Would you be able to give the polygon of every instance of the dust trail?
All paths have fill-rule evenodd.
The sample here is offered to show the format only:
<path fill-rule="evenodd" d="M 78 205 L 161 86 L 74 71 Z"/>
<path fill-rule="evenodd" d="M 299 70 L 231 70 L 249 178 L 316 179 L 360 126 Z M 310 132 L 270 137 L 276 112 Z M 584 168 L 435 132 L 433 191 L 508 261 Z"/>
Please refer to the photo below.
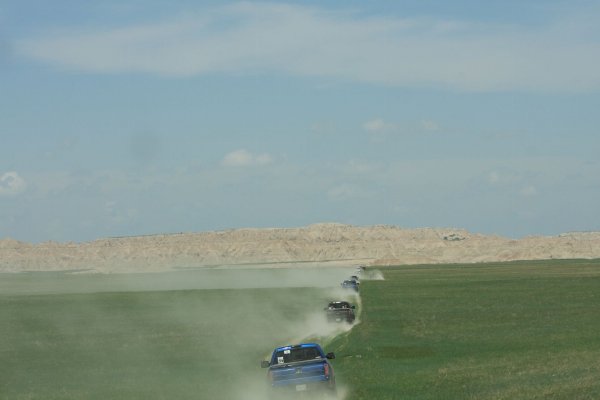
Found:
<path fill-rule="evenodd" d="M 346 279 L 353 273 L 352 268 L 345 267 L 311 268 L 260 268 L 256 267 L 245 269 L 207 269 L 187 270 L 153 273 L 97 274 L 93 275 L 62 273 L 43 273 L 1 274 L 0 279 L 0 294 L 23 295 L 44 294 L 156 291 L 209 289 L 250 289 L 296 287 L 329 288 L 338 287 L 341 280 Z"/>
<path fill-rule="evenodd" d="M 380 270 L 374 269 L 368 269 L 363 271 L 360 277 L 363 280 L 385 280 L 385 278 L 383 274 Z"/>
<path fill-rule="evenodd" d="M 271 269 L 189 271 L 149 274 L 90 275 L 38 274 L 3 275 L 0 287 L 0 353 L 14 354 L 0 368 L 11 398 L 55 398 L 126 399 L 129 392 L 150 399 L 156 398 L 246 400 L 264 400 L 270 392 L 266 386 L 266 371 L 260 368 L 260 361 L 275 347 L 298 343 L 308 339 L 320 343 L 326 351 L 331 339 L 350 330 L 353 326 L 345 323 L 326 323 L 324 309 L 330 301 L 346 300 L 357 306 L 357 324 L 360 320 L 360 296 L 351 290 L 340 289 L 340 283 L 356 272 L 352 268 Z M 30 376 L 45 377 L 31 381 Z"/>
<path fill-rule="evenodd" d="M 332 301 L 347 301 L 356 306 L 356 318 L 353 324 L 345 322 L 336 323 L 327 321 L 325 309 L 310 311 L 298 318 L 299 324 L 295 327 L 293 336 L 286 342 L 274 344 L 273 347 L 296 344 L 308 341 L 318 342 L 323 348 L 328 353 L 327 345 L 337 336 L 348 332 L 356 325 L 360 323 L 361 299 L 359 294 L 350 289 L 343 289 L 338 285 L 352 274 L 352 270 L 344 269 L 337 273 L 332 287 L 323 289 L 326 293 L 326 304 Z M 266 380 L 266 371 L 263 371 L 262 375 L 257 378 L 249 375 L 240 377 L 237 392 L 233 398 L 237 400 L 263 400 L 270 397 L 272 390 Z M 346 398 L 349 389 L 338 384 L 337 395 L 331 395 L 325 398 L 342 400 Z M 294 393 L 283 395 L 278 393 L 276 398 L 284 400 L 298 399 L 298 396 Z M 306 393 L 312 398 L 323 398 Z M 265 359 L 269 358 L 270 354 L 265 354 Z M 335 359 L 333 363 L 335 371 Z"/>
<path fill-rule="evenodd" d="M 319 341 L 324 345 L 340 334 L 350 331 L 354 325 L 360 323 L 360 312 L 362 304 L 359 293 L 349 289 L 343 289 L 339 287 L 327 288 L 328 298 L 327 303 L 335 301 L 347 301 L 352 304 L 356 305 L 356 318 L 353 324 L 345 322 L 335 323 L 327 321 L 325 310 L 320 310 L 307 313 L 303 318 L 303 322 L 298 329 L 296 335 L 291 340 L 292 342 L 283 345 L 299 343 L 307 339 L 315 339 Z M 341 275 L 340 281 L 344 279 L 346 275 Z"/>

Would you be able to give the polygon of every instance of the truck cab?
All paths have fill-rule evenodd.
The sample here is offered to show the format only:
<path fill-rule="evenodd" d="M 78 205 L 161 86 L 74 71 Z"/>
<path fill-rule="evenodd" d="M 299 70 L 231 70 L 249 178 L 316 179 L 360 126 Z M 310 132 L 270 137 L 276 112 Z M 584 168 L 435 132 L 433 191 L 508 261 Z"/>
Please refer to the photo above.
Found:
<path fill-rule="evenodd" d="M 269 361 L 262 361 L 261 367 L 268 368 L 267 376 L 269 385 L 275 390 L 298 392 L 311 391 L 327 391 L 334 393 L 336 389 L 335 376 L 333 368 L 329 361 L 335 358 L 334 353 L 325 353 L 319 344 L 313 343 L 305 343 L 303 344 L 293 345 L 275 348 Z"/>
<path fill-rule="evenodd" d="M 353 323 L 355 319 L 355 306 L 345 301 L 334 301 L 329 303 L 327 307 L 325 308 L 327 320 L 329 322 L 342 322 Z"/>

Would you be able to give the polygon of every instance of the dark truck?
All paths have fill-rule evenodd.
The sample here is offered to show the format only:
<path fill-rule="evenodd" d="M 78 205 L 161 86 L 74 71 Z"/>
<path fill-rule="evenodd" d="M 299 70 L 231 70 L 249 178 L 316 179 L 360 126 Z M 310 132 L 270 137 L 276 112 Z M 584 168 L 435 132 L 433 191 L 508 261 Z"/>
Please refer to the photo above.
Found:
<path fill-rule="evenodd" d="M 336 301 L 334 302 L 330 302 L 326 308 L 325 308 L 327 320 L 329 322 L 340 322 L 344 321 L 350 324 L 354 322 L 355 318 L 355 311 L 354 313 L 355 306 L 345 301 Z"/>
<path fill-rule="evenodd" d="M 352 280 L 345 280 L 341 283 L 341 287 L 344 289 L 352 289 L 357 292 L 359 291 L 359 285 L 360 285 L 356 280 L 350 279 Z"/>
<path fill-rule="evenodd" d="M 335 394 L 336 388 L 334 371 L 329 361 L 335 358 L 334 352 L 325 354 L 322 348 L 318 344 L 312 343 L 305 343 L 296 345 L 280 347 L 276 348 L 273 352 L 270 361 L 261 361 L 261 368 L 268 368 L 268 382 L 274 390 L 290 391 L 294 392 L 315 391 L 319 390 Z"/>

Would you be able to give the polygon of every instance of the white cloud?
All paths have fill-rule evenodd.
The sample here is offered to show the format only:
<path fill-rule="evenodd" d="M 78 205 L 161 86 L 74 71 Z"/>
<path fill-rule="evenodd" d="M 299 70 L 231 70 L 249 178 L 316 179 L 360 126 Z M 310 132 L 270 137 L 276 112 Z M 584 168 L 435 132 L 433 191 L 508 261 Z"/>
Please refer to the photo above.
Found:
<path fill-rule="evenodd" d="M 256 155 L 244 149 L 240 149 L 229 153 L 225 155 L 221 162 L 221 165 L 229 167 L 261 166 L 270 164 L 273 161 L 271 156 L 266 153 Z"/>
<path fill-rule="evenodd" d="M 328 190 L 327 195 L 330 200 L 342 200 L 346 199 L 350 197 L 354 197 L 358 193 L 358 189 L 356 186 L 348 184 L 343 184 L 331 188 Z"/>
<path fill-rule="evenodd" d="M 372 120 L 371 120 L 364 123 L 363 126 L 364 129 L 369 132 L 380 132 L 385 130 L 389 125 L 384 122 L 381 118 L 377 118 Z"/>
<path fill-rule="evenodd" d="M 524 174 L 513 170 L 506 170 L 498 171 L 492 171 L 488 173 L 487 177 L 487 181 L 490 185 L 495 186 L 514 186 L 521 183 L 525 177 L 521 175 Z"/>
<path fill-rule="evenodd" d="M 439 124 L 434 121 L 430 120 L 422 120 L 420 123 L 420 127 L 425 131 L 432 132 L 437 131 L 440 129 Z"/>
<path fill-rule="evenodd" d="M 381 118 L 375 118 L 363 123 L 362 127 L 366 132 L 370 134 L 371 138 L 376 141 L 382 141 L 391 134 L 398 135 L 396 134 L 405 135 L 414 135 L 438 132 L 440 128 L 439 124 L 432 120 L 423 120 L 409 124 L 403 124 L 390 122 L 386 121 Z"/>
<path fill-rule="evenodd" d="M 508 190 L 513 193 L 517 193 L 524 197 L 532 197 L 538 195 L 538 189 L 532 184 L 529 181 L 539 175 L 528 168 L 520 172 L 516 171 L 506 170 L 499 172 L 494 170 L 488 173 L 486 179 L 488 184 L 492 187 L 500 188 L 506 190 Z"/>
<path fill-rule="evenodd" d="M 394 124 L 387 122 L 380 118 L 375 118 L 364 123 L 363 128 L 371 137 L 375 141 L 380 141 L 384 140 L 389 133 L 393 132 L 398 130 L 398 126 Z"/>
<path fill-rule="evenodd" d="M 322 135 L 327 135 L 335 132 L 336 130 L 336 126 L 334 122 L 330 121 L 320 121 L 313 123 L 310 128 L 311 131 L 317 134 Z"/>
<path fill-rule="evenodd" d="M 378 163 L 369 162 L 357 160 L 351 160 L 337 169 L 344 173 L 354 175 L 367 175 L 379 172 L 382 168 L 382 165 Z"/>
<path fill-rule="evenodd" d="M 362 190 L 358 185 L 345 183 L 330 188 L 327 192 L 327 196 L 330 200 L 335 201 L 341 201 L 350 199 L 354 198 L 367 197 L 369 194 Z"/>
<path fill-rule="evenodd" d="M 527 197 L 532 197 L 538 194 L 536 187 L 535 187 L 531 185 L 526 185 L 528 186 L 523 187 L 520 192 L 522 196 Z"/>
<path fill-rule="evenodd" d="M 142 72 L 168 76 L 191 76 L 216 72 L 235 73 L 276 71 L 294 75 L 330 77 L 395 86 L 432 86 L 477 91 L 513 89 L 587 91 L 600 89 L 600 43 L 594 23 L 581 12 L 582 16 L 572 15 L 532 26 L 503 25 L 446 19 L 420 18 L 407 19 L 394 16 L 368 16 L 345 11 L 335 12 L 309 6 L 246 2 L 227 6 L 203 9 L 200 15 L 153 23 L 92 32 L 74 29 L 51 35 L 47 32 L 40 36 L 21 40 L 16 43 L 16 53 L 64 68 L 96 73 Z"/>
<path fill-rule="evenodd" d="M 498 172 L 493 171 L 488 174 L 487 180 L 489 184 L 496 184 L 500 182 L 501 178 Z"/>
<path fill-rule="evenodd" d="M 17 195 L 21 193 L 26 189 L 27 185 L 24 179 L 16 172 L 12 171 L 4 173 L 0 177 L 0 196 L 13 196 Z"/>

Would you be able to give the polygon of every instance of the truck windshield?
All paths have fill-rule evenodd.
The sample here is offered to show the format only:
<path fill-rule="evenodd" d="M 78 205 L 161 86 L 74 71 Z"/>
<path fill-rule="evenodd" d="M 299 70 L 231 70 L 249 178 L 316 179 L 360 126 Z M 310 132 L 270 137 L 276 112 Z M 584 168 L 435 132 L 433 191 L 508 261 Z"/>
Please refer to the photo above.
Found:
<path fill-rule="evenodd" d="M 278 364 L 290 363 L 309 360 L 318 359 L 322 357 L 319 351 L 314 347 L 306 347 L 302 348 L 294 348 L 282 350 L 276 352 L 274 361 Z"/>
<path fill-rule="evenodd" d="M 346 303 L 330 303 L 329 306 L 330 309 L 342 309 L 349 308 L 349 305 Z"/>

